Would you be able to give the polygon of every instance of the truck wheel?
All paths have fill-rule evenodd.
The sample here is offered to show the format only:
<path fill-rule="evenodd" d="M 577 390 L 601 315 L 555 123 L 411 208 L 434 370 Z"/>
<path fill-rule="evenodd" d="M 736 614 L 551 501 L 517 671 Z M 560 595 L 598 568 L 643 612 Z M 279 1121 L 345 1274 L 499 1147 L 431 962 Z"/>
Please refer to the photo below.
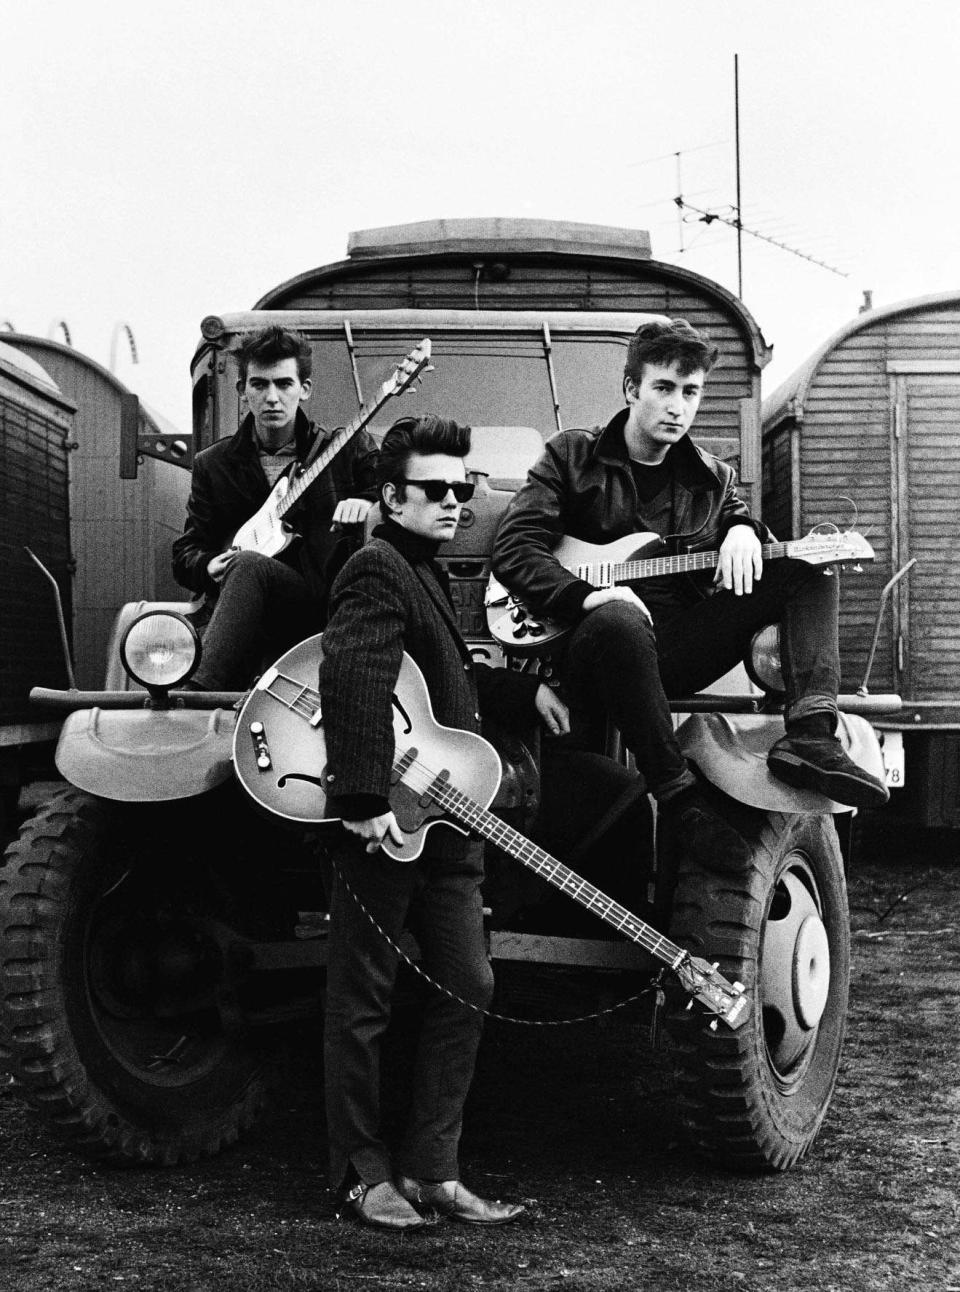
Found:
<path fill-rule="evenodd" d="M 753 864 L 744 875 L 724 876 L 681 864 L 674 898 L 671 937 L 696 954 L 716 963 L 726 978 L 744 983 L 754 1002 L 750 1019 L 736 1032 L 719 1022 L 714 1031 L 698 1004 L 689 1010 L 672 1000 L 667 1025 L 675 1040 L 682 1115 L 696 1147 L 721 1166 L 744 1170 L 786 1170 L 804 1156 L 818 1135 L 835 1086 L 845 1028 L 849 980 L 849 927 L 845 880 L 835 832 L 830 817 L 750 814 L 754 824 L 743 827 L 754 848 Z"/>
<path fill-rule="evenodd" d="M 199 852 L 190 855 L 189 838 L 175 805 L 164 804 L 165 817 L 147 815 L 143 807 L 109 803 L 68 787 L 43 807 L 8 848 L 0 872 L 0 1057 L 32 1104 L 56 1132 L 87 1153 L 111 1159 L 170 1165 L 220 1151 L 254 1121 L 262 1100 L 262 1077 L 257 1059 L 227 1025 L 221 1001 L 222 952 L 208 930 L 223 908 Z"/>

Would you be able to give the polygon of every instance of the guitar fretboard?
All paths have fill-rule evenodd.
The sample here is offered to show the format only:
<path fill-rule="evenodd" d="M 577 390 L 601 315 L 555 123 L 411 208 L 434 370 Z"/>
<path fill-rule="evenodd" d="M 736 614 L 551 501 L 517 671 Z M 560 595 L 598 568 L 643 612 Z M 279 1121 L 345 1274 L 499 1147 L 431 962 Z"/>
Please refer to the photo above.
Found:
<path fill-rule="evenodd" d="M 472 829 L 475 833 L 495 844 L 612 927 L 671 967 L 675 967 L 687 957 L 686 952 L 586 880 L 422 764 L 416 757 L 416 751 L 409 750 L 399 755 L 394 770 L 402 771 L 404 783 L 416 793 L 427 795 L 456 820 Z"/>
<path fill-rule="evenodd" d="M 278 517 L 282 518 L 350 439 L 372 419 L 386 401 L 385 397 L 378 400 L 369 412 L 365 410 L 346 427 L 336 432 L 306 470 L 294 478 L 287 492 L 277 504 L 276 511 Z"/>
<path fill-rule="evenodd" d="M 628 581 L 716 568 L 719 557 L 718 550 L 653 558 L 627 560 L 621 563 L 605 562 L 578 564 L 572 570 L 578 577 L 599 587 L 605 587 Z M 762 546 L 763 560 L 777 559 L 788 555 L 788 542 L 766 544 Z"/>

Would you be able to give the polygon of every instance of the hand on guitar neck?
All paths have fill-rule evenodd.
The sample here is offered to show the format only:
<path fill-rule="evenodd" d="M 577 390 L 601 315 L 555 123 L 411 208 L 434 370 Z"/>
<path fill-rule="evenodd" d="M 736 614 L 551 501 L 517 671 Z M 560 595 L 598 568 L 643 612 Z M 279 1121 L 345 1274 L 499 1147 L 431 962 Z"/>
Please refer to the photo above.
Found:
<path fill-rule="evenodd" d="M 729 983 L 712 963 L 696 958 L 488 810 L 500 783 L 501 765 L 497 751 L 478 734 L 437 724 L 424 679 L 415 662 L 404 652 L 394 698 L 395 757 L 389 797 L 392 810 L 362 822 L 342 822 L 351 833 L 367 839 L 366 852 L 382 851 L 397 862 L 411 862 L 421 855 L 427 830 L 442 824 L 492 843 L 670 968 L 686 990 L 733 1029 L 742 1026 L 751 1015 L 751 1002 L 741 983 Z M 264 673 L 247 698 L 238 719 L 234 741 L 234 765 L 242 787 L 263 807 L 289 820 L 314 823 L 335 820 L 327 806 L 328 773 L 320 696 L 307 679 L 316 677 L 322 649 L 320 636 L 301 642 Z"/>
<path fill-rule="evenodd" d="M 552 554 L 559 564 L 598 589 L 583 601 L 587 611 L 614 597 L 630 600 L 628 583 L 697 571 L 716 570 L 715 581 L 736 595 L 747 595 L 762 572 L 762 561 L 786 558 L 801 560 L 818 567 L 860 565 L 875 558 L 873 550 L 864 537 L 854 530 L 840 532 L 834 525 L 819 526 L 802 539 L 760 545 L 750 526 L 737 524 L 729 532 L 721 549 L 662 556 L 664 544 L 658 535 L 646 533 L 628 535 L 608 543 L 594 544 L 564 535 Z M 505 648 L 517 655 L 543 655 L 560 646 L 574 625 L 535 614 L 491 576 L 485 599 L 489 634 Z"/>

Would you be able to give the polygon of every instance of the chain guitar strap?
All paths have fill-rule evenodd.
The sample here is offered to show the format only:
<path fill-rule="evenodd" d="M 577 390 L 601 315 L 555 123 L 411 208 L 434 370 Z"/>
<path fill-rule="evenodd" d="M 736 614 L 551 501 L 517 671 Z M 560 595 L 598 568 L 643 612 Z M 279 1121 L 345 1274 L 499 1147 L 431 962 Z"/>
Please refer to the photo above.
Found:
<path fill-rule="evenodd" d="M 657 1014 L 664 1001 L 664 993 L 661 984 L 662 973 L 658 973 L 644 990 L 621 1000 L 612 1005 L 593 1012 L 563 1019 L 528 1019 L 503 1014 L 477 1006 L 437 981 L 424 971 L 396 942 L 382 927 L 351 886 L 338 862 L 331 863 L 343 887 L 365 917 L 401 960 L 405 962 L 418 976 L 433 988 L 472 1011 L 501 1022 L 540 1027 L 572 1025 L 596 1019 L 623 1009 L 655 992 L 655 1010 L 651 1034 L 655 1036 Z"/>

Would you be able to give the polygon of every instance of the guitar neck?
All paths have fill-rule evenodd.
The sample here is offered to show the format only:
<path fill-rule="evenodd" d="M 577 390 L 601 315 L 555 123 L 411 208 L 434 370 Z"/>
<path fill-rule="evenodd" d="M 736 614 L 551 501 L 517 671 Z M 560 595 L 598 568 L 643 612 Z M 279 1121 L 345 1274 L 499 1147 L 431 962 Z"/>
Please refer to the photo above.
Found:
<path fill-rule="evenodd" d="M 616 930 L 644 948 L 664 963 L 674 967 L 685 958 L 685 952 L 631 912 L 464 794 L 439 778 L 429 787 L 430 796 L 451 816 L 516 859 Z"/>
<path fill-rule="evenodd" d="M 280 519 L 298 500 L 339 452 L 375 415 L 386 401 L 382 398 L 368 411 L 364 410 L 358 417 L 347 426 L 336 432 L 306 470 L 294 478 L 286 493 L 276 506 L 277 515 Z"/>
<path fill-rule="evenodd" d="M 578 564 L 573 571 L 581 578 L 601 586 L 667 575 L 684 573 L 715 568 L 719 559 L 719 551 L 714 550 L 663 557 L 633 559 L 612 565 L 601 562 Z M 788 556 L 788 544 L 784 542 L 775 542 L 762 545 L 762 554 L 764 561 Z"/>

